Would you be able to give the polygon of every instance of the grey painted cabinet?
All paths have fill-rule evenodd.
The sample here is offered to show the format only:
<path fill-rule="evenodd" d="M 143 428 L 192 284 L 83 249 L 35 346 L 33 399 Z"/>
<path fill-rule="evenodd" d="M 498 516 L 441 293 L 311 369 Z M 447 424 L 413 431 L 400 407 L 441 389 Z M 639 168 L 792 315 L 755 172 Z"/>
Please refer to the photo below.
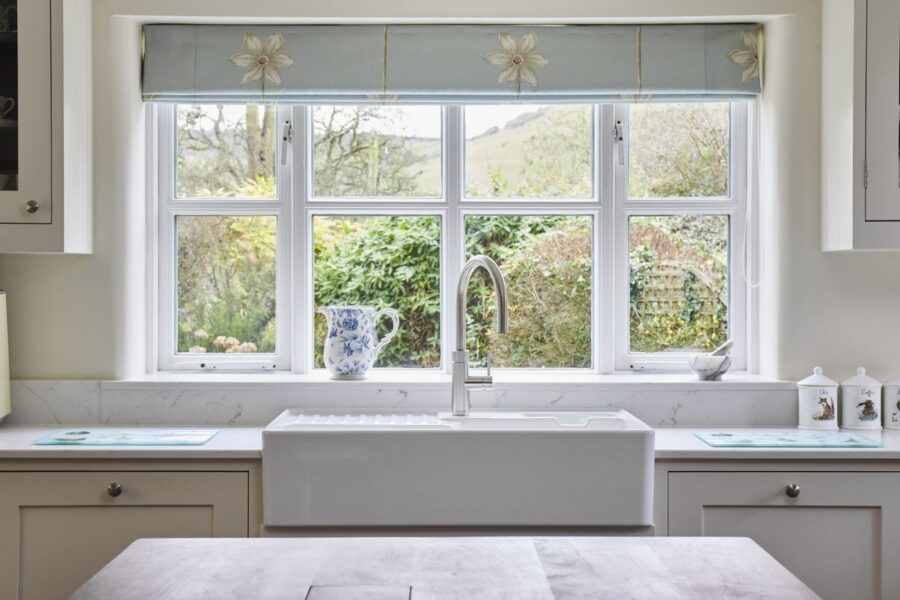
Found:
<path fill-rule="evenodd" d="M 249 533 L 249 476 L 247 472 L 54 471 L 50 472 L 0 472 L 0 594 L 2 599 L 39 600 L 65 598 L 133 541 L 143 537 L 246 537 Z"/>
<path fill-rule="evenodd" d="M 92 223 L 92 101 L 91 0 L 0 0 L 0 252 L 50 252 L 89 253 L 91 249 Z"/>
<path fill-rule="evenodd" d="M 822 0 L 822 221 L 823 251 L 834 251 L 900 248 L 900 162 L 898 158 L 900 98 L 900 4 L 895 0 Z"/>
<path fill-rule="evenodd" d="M 900 570 L 896 567 L 900 552 L 900 472 L 751 472 L 668 472 L 668 534 L 674 536 L 745 536 L 753 539 L 826 600 L 900 599 Z M 799 494 L 792 498 L 787 492 L 787 485 L 797 485 Z"/>

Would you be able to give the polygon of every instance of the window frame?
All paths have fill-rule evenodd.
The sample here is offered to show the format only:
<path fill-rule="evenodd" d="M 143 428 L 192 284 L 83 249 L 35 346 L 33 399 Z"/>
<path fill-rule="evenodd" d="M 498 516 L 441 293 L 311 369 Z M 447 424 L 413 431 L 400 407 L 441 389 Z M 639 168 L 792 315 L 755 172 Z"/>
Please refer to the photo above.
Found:
<path fill-rule="evenodd" d="M 175 104 L 149 104 L 147 169 L 153 176 L 148 178 L 149 252 L 153 260 L 148 278 L 157 291 L 148 297 L 150 351 L 148 355 L 148 371 L 254 371 L 275 369 L 300 374 L 323 371 L 314 367 L 314 340 L 312 237 L 314 215 L 435 215 L 441 219 L 441 359 L 439 368 L 382 368 L 378 370 L 414 375 L 425 372 L 450 372 L 456 318 L 451 302 L 465 254 L 465 216 L 469 214 L 497 215 L 587 215 L 592 218 L 593 252 L 591 303 L 592 360 L 590 368 L 552 368 L 553 373 L 612 373 L 618 371 L 687 371 L 686 355 L 628 353 L 628 216 L 643 214 L 728 214 L 730 218 L 729 263 L 729 334 L 735 341 L 733 370 L 753 369 L 752 333 L 755 311 L 753 286 L 745 283 L 739 261 L 745 261 L 747 272 L 753 273 L 756 230 L 748 209 L 752 181 L 750 177 L 756 102 L 732 102 L 729 198 L 628 200 L 627 195 L 628 136 L 620 143 L 614 139 L 615 122 L 621 120 L 628 133 L 628 103 L 591 103 L 593 123 L 592 197 L 579 199 L 525 198 L 471 198 L 465 196 L 465 142 L 464 105 L 442 105 L 441 198 L 314 197 L 312 108 L 298 105 L 278 107 L 276 137 L 280 138 L 284 124 L 291 128 L 290 143 L 276 145 L 276 200 L 184 199 L 175 198 Z M 276 354 L 234 354 L 183 355 L 176 354 L 174 217 L 178 215 L 273 214 L 278 218 L 276 264 Z M 623 166 L 618 164 L 619 151 L 626 153 Z"/>
<path fill-rule="evenodd" d="M 163 371 L 250 371 L 285 370 L 290 368 L 292 352 L 292 315 L 289 289 L 292 271 L 292 237 L 290 233 L 292 210 L 292 178 L 287 175 L 282 157 L 283 145 L 278 143 L 280 125 L 289 119 L 286 108 L 278 106 L 276 112 L 276 159 L 275 163 L 276 199 L 246 198 L 178 198 L 176 194 L 176 105 L 157 105 L 155 121 L 159 142 L 157 219 L 158 223 L 158 258 L 157 289 L 158 309 L 157 344 L 159 369 Z M 277 220 L 276 233 L 276 340 L 274 353 L 242 354 L 194 354 L 177 352 L 177 277 L 176 220 L 180 216 L 275 216 Z"/>
<path fill-rule="evenodd" d="M 630 146 L 629 104 L 616 104 L 614 110 L 614 119 L 624 128 L 622 141 L 617 141 L 615 151 L 622 153 L 623 161 L 616 157 L 613 169 L 614 177 L 615 269 L 614 275 L 615 315 L 613 322 L 615 334 L 615 356 L 614 371 L 688 371 L 687 360 L 691 353 L 676 352 L 666 353 L 633 353 L 630 348 L 630 276 L 629 217 L 634 216 L 659 216 L 693 214 L 700 215 L 725 215 L 729 217 L 728 306 L 728 337 L 734 341 L 732 353 L 732 370 L 741 371 L 748 369 L 748 287 L 739 265 L 749 257 L 741 255 L 750 247 L 744 245 L 748 229 L 748 164 L 749 102 L 732 102 L 730 107 L 729 178 L 727 196 L 704 197 L 634 198 L 629 197 L 628 167 Z"/>

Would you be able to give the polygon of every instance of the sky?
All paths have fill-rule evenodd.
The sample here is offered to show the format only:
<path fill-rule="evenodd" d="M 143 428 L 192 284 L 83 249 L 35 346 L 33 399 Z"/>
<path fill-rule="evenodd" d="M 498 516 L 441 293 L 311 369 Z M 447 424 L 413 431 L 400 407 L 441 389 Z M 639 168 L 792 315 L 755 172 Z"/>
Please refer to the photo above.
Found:
<path fill-rule="evenodd" d="M 440 106 L 390 106 L 381 108 L 393 113 L 395 124 L 394 133 L 406 136 L 428 138 L 441 138 Z M 501 127 L 511 120 L 524 113 L 536 110 L 539 105 L 473 105 L 465 108 L 465 132 L 467 138 L 477 137 L 492 127 Z M 244 107 L 239 105 L 225 106 L 224 115 L 227 123 L 236 123 L 244 117 Z M 210 122 L 202 125 L 211 125 Z"/>
<path fill-rule="evenodd" d="M 391 106 L 381 108 L 394 114 L 395 122 L 394 133 L 412 137 L 433 138 L 440 138 L 441 131 L 440 106 Z M 465 112 L 466 137 L 471 138 L 482 134 L 493 126 L 501 127 L 507 122 L 524 113 L 533 111 L 540 107 L 534 105 L 478 105 L 466 107 Z"/>

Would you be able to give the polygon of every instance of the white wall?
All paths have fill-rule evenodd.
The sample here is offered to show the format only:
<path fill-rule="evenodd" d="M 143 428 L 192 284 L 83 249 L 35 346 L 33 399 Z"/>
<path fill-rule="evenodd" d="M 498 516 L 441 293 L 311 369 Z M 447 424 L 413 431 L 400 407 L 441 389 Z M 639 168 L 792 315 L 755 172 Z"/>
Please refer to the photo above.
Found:
<path fill-rule="evenodd" d="M 348 0 L 257 0 L 251 3 L 232 0 L 94 0 L 95 181 L 94 254 L 86 257 L 0 255 L 0 287 L 9 291 L 13 378 L 62 379 L 120 378 L 137 374 L 145 367 L 144 126 L 139 94 L 139 22 L 166 20 L 160 14 L 192 21 L 229 14 L 236 21 L 438 20 L 606 22 L 666 19 L 766 20 L 767 28 L 765 93 L 761 105 L 761 191 L 764 270 L 761 296 L 760 361 L 763 374 L 787 378 L 801 378 L 816 363 L 840 378 L 862 363 L 880 377 L 900 373 L 900 336 L 890 335 L 900 328 L 900 253 L 824 254 L 820 252 L 819 91 L 820 3 L 816 0 L 561 0 L 546 2 L 459 0 L 448 2 Z"/>

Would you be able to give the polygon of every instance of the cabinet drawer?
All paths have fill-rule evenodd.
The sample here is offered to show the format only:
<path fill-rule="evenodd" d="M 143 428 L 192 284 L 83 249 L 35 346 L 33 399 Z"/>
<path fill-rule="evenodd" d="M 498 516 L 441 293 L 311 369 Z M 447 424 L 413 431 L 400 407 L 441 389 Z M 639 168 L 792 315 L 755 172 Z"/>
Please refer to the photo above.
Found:
<path fill-rule="evenodd" d="M 134 540 L 146 537 L 246 537 L 248 533 L 248 506 L 249 478 L 247 472 L 164 472 L 130 471 L 82 472 L 3 472 L 0 477 L 0 555 L 20 559 L 0 561 L 0 598 L 65 598 Z"/>
<path fill-rule="evenodd" d="M 892 564 L 900 549 L 900 473 L 861 472 L 670 472 L 668 476 L 668 508 L 669 536 L 745 536 L 753 539 L 826 600 L 853 598 L 857 599 L 900 598 L 900 576 Z M 796 485 L 796 498 L 787 494 L 787 485 Z"/>

